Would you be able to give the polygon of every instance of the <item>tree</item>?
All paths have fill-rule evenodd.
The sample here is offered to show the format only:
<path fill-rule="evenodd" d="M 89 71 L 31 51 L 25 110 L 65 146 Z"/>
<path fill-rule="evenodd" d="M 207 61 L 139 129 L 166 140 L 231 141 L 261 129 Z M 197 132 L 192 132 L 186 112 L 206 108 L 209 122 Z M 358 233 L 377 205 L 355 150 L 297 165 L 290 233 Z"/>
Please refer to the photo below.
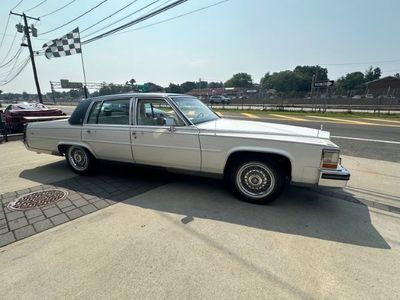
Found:
<path fill-rule="evenodd" d="M 164 88 L 158 85 L 151 82 L 149 82 L 144 84 L 148 86 L 149 93 L 150 92 L 163 92 L 164 90 Z"/>
<path fill-rule="evenodd" d="M 69 92 L 70 97 L 74 98 L 78 98 L 82 96 L 82 94 L 83 90 L 81 90 L 71 89 Z"/>
<path fill-rule="evenodd" d="M 197 84 L 195 82 L 189 81 L 185 81 L 187 82 L 182 83 L 180 86 L 183 93 L 186 93 L 192 90 L 197 88 Z"/>
<path fill-rule="evenodd" d="M 126 85 L 116 84 L 112 83 L 108 84 L 104 82 L 103 82 L 99 92 L 100 95 L 108 95 L 113 94 L 126 93 L 131 91 L 131 87 L 130 86 L 125 84 Z"/>
<path fill-rule="evenodd" d="M 29 94 L 28 93 L 24 91 L 22 94 L 23 101 L 24 100 L 29 100 Z"/>
<path fill-rule="evenodd" d="M 196 83 L 198 88 L 203 89 L 207 88 L 208 86 L 208 82 L 206 81 L 200 81 Z"/>
<path fill-rule="evenodd" d="M 208 84 L 208 88 L 212 88 L 213 89 L 217 88 L 221 88 L 223 87 L 223 83 L 221 82 L 211 82 Z"/>
<path fill-rule="evenodd" d="M 351 72 L 353 73 L 349 73 L 344 76 L 343 76 L 337 80 L 337 88 L 340 90 L 349 91 L 353 90 L 360 89 L 362 85 L 365 81 L 364 74 L 361 72 Z"/>
<path fill-rule="evenodd" d="M 288 70 L 286 71 L 276 72 L 271 75 L 269 73 L 265 74 L 260 83 L 263 89 L 274 89 L 280 92 L 286 93 L 291 92 L 301 92 L 308 91 L 311 87 L 308 85 L 312 83 L 301 73 Z"/>
<path fill-rule="evenodd" d="M 224 86 L 227 87 L 231 87 L 248 88 L 253 87 L 253 81 L 251 75 L 250 75 L 246 73 L 236 73 L 238 74 L 234 74 L 232 78 L 225 82 Z"/>
<path fill-rule="evenodd" d="M 328 70 L 318 65 L 315 66 L 297 66 L 294 70 L 294 72 L 300 73 L 304 75 L 304 77 L 308 79 L 310 81 L 310 85 L 309 88 L 311 85 L 311 81 L 314 74 L 316 76 L 316 80 L 321 81 L 328 80 Z"/>
<path fill-rule="evenodd" d="M 374 68 L 374 70 L 372 66 L 371 66 L 365 71 L 365 75 L 364 78 L 365 82 L 367 82 L 375 80 L 380 78 L 381 76 L 381 69 L 378 67 Z"/>
<path fill-rule="evenodd" d="M 400 78 L 400 73 L 396 73 L 394 76 L 394 77 L 399 78 Z"/>
<path fill-rule="evenodd" d="M 272 75 L 268 72 L 261 78 L 260 83 L 260 87 L 265 90 L 268 89 L 270 89 L 268 81 L 271 76 Z"/>
<path fill-rule="evenodd" d="M 136 87 L 135 85 L 136 81 L 133 77 L 132 79 L 131 79 L 124 84 L 126 85 L 130 85 L 133 92 L 134 90 L 135 92 Z"/>
<path fill-rule="evenodd" d="M 168 88 L 166 88 L 166 91 L 169 93 L 180 93 L 182 92 L 181 88 L 179 84 L 176 84 L 170 83 Z"/>

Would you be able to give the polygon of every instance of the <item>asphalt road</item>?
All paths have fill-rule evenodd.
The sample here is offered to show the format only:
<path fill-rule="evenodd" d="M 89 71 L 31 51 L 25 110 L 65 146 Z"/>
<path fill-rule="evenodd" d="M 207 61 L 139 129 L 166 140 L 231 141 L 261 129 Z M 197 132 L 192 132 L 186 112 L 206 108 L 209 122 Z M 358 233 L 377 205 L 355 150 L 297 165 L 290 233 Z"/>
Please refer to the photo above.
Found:
<path fill-rule="evenodd" d="M 396 162 L 400 162 L 400 124 L 385 122 L 375 122 L 380 126 L 375 126 L 358 124 L 334 123 L 320 119 L 307 121 L 286 120 L 259 116 L 259 118 L 251 118 L 244 116 L 239 113 L 232 113 L 226 114 L 224 113 L 222 117 L 267 122 L 307 127 L 320 129 L 322 123 L 323 129 L 330 132 L 332 141 L 341 147 L 342 151 L 344 155 Z"/>
<path fill-rule="evenodd" d="M 266 122 L 270 122 L 321 129 L 321 123 L 325 131 L 331 131 L 332 141 L 341 147 L 342 151 L 344 155 L 396 162 L 400 162 L 400 121 L 394 121 L 390 122 L 383 120 L 372 121 L 369 119 L 355 119 L 337 118 L 331 118 L 323 119 L 307 117 L 291 117 L 293 119 L 277 117 L 280 114 L 274 114 L 275 116 L 259 114 L 255 111 L 254 114 L 244 114 L 237 112 L 222 113 L 222 116 L 228 118 L 241 119 Z M 71 114 L 75 107 L 62 106 L 62 110 L 67 114 Z M 346 120 L 353 123 L 345 123 L 340 120 Z"/>

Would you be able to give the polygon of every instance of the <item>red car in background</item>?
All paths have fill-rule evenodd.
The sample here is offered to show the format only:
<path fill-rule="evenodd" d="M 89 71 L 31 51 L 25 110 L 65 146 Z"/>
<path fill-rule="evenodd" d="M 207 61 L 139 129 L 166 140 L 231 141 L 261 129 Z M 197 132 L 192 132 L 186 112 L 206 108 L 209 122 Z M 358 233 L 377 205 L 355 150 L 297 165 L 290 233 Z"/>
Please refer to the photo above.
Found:
<path fill-rule="evenodd" d="M 25 117 L 39 117 L 62 116 L 66 115 L 60 109 L 56 108 L 50 108 L 40 103 L 34 103 L 22 102 L 24 103 L 11 104 L 6 107 L 3 114 L 2 119 L 4 120 L 6 129 L 8 133 L 14 133 L 23 132 L 24 126 L 26 123 Z"/>

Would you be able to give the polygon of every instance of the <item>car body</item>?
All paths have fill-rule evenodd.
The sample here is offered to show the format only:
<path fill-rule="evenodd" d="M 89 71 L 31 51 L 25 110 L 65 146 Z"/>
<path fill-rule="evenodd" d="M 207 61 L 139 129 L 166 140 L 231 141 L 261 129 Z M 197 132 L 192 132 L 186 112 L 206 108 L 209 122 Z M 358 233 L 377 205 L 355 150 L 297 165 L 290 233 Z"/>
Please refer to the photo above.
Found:
<path fill-rule="evenodd" d="M 34 103 L 22 102 L 23 103 L 11 104 L 6 107 L 4 111 L 4 119 L 7 130 L 10 133 L 23 132 L 23 128 L 26 123 L 25 117 L 42 117 L 57 116 L 61 116 L 65 115 L 60 109 L 56 108 L 50 108 L 42 104 L 38 103 Z"/>
<path fill-rule="evenodd" d="M 212 104 L 230 104 L 231 100 L 230 98 L 223 96 L 211 96 L 209 99 L 209 103 Z"/>
<path fill-rule="evenodd" d="M 276 198 L 283 189 L 285 182 L 289 181 L 294 184 L 304 184 L 337 187 L 344 187 L 351 176 L 348 171 L 340 165 L 339 147 L 331 141 L 329 132 L 302 127 L 262 122 L 227 119 L 221 118 L 198 99 L 188 95 L 170 94 L 122 94 L 88 99 L 81 102 L 68 120 L 62 120 L 32 123 L 27 126 L 25 136 L 25 145 L 31 151 L 65 156 L 68 163 L 77 174 L 84 174 L 92 171 L 96 159 L 108 160 L 161 167 L 169 170 L 194 173 L 206 176 L 226 178 L 239 198 L 254 203 L 266 203 Z"/>

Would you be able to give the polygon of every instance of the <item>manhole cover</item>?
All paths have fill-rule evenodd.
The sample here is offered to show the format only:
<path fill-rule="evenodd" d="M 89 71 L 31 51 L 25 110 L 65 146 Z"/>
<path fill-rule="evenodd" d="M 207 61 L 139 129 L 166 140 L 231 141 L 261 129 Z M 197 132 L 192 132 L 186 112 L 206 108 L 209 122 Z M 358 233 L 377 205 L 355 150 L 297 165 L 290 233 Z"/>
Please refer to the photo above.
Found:
<path fill-rule="evenodd" d="M 66 197 L 67 196 L 67 192 L 63 190 L 59 189 L 50 189 L 48 190 L 38 191 L 23 195 L 8 204 L 8 209 L 13 210 L 25 210 L 42 207 L 56 202 Z"/>

